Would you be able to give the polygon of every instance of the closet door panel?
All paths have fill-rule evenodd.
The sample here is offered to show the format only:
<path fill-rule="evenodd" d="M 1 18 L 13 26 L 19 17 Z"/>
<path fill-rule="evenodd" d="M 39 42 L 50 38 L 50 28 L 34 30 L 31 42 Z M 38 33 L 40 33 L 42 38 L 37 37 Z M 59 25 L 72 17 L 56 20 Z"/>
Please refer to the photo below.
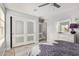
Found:
<path fill-rule="evenodd" d="M 34 26 L 33 22 L 27 22 L 27 34 L 33 34 L 34 32 Z"/>
<path fill-rule="evenodd" d="M 13 17 L 12 22 L 12 37 L 13 47 L 21 45 L 24 45 L 25 44 L 24 35 L 24 20 L 22 20 L 18 18 Z"/>
<path fill-rule="evenodd" d="M 24 34 L 24 22 L 22 21 L 16 21 L 15 26 L 16 24 L 15 29 L 15 33 L 18 34 Z"/>
<path fill-rule="evenodd" d="M 30 20 L 31 21 L 27 21 L 27 41 L 29 42 L 33 42 L 35 39 L 35 22 Z"/>

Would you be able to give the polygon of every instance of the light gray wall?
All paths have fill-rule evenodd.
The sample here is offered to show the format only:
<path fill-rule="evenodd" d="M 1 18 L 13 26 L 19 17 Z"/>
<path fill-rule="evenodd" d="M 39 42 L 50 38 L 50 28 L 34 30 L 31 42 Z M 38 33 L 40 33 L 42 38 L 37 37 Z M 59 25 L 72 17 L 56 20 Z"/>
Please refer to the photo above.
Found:
<path fill-rule="evenodd" d="M 74 20 L 74 19 L 79 17 L 79 8 L 72 8 L 70 9 L 71 8 L 64 10 L 63 9 L 61 13 L 57 13 L 53 16 L 47 20 L 47 36 L 48 42 L 52 42 L 51 43 L 55 41 L 53 40 L 59 40 L 59 36 L 58 38 L 59 35 L 56 30 L 58 30 L 56 28 L 57 22 L 63 20 L 70 19 Z M 68 38 L 70 38 L 68 41 L 69 41 L 73 42 L 72 38 L 71 38 L 73 36 L 71 34 L 67 35 L 64 34 L 64 36 L 68 36 Z M 67 40 L 68 39 L 64 38 L 63 39 L 63 40 Z M 63 36 L 63 34 L 60 35 Z"/>
<path fill-rule="evenodd" d="M 27 14 L 26 14 L 19 12 L 13 10 L 7 9 L 6 18 L 6 28 L 7 26 L 6 31 L 6 37 L 7 49 L 10 49 L 10 16 L 17 17 L 22 17 L 26 19 L 31 19 L 36 21 L 37 23 L 36 28 L 37 26 L 36 32 L 37 30 L 36 36 L 38 41 L 38 34 L 37 36 L 38 32 L 38 17 Z"/>

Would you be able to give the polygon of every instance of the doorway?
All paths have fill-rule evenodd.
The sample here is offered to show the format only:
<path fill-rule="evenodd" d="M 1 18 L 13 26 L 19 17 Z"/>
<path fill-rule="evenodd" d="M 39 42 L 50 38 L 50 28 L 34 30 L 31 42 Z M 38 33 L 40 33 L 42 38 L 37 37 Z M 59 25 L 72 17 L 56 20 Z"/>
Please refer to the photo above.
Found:
<path fill-rule="evenodd" d="M 39 19 L 39 42 L 47 42 L 47 22 L 44 21 L 44 19 Z"/>

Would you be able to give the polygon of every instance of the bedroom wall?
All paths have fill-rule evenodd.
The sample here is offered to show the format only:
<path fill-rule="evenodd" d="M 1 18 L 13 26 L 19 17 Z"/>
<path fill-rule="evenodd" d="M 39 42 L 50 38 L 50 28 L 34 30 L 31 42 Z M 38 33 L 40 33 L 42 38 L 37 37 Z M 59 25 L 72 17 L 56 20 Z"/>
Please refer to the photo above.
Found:
<path fill-rule="evenodd" d="M 7 26 L 6 31 L 6 35 L 7 33 L 6 37 L 6 41 L 7 49 L 10 49 L 10 16 L 18 17 L 22 17 L 26 19 L 28 19 L 37 20 L 35 21 L 38 22 L 38 18 L 38 17 L 27 14 L 19 12 L 13 10 L 7 9 L 6 18 L 6 28 Z M 37 35 L 36 33 L 37 37 L 36 39 L 38 40 L 38 35 L 37 36 L 38 33 L 38 31 L 37 31 Z M 38 30 L 38 27 L 38 23 L 37 24 L 37 28 L 35 29 Z"/>
<path fill-rule="evenodd" d="M 48 42 L 52 42 L 51 43 L 56 41 L 53 40 L 64 40 L 72 42 L 74 41 L 73 38 L 74 40 L 74 36 L 69 33 L 62 34 L 58 34 L 57 31 L 56 26 L 58 21 L 69 19 L 75 20 L 74 19 L 79 17 L 79 8 L 68 8 L 70 9 L 67 8 L 66 10 L 62 10 L 62 12 L 51 15 L 53 16 L 47 20 L 47 36 Z M 61 36 L 62 36 L 62 37 L 61 38 Z"/>

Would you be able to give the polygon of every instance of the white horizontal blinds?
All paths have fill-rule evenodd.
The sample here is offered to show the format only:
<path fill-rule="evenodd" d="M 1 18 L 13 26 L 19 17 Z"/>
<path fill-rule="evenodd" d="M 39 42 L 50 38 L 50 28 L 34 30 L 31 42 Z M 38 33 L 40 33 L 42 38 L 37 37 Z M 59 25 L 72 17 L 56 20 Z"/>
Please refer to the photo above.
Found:
<path fill-rule="evenodd" d="M 0 8 L 0 40 L 3 39 L 4 39 L 4 34 L 5 36 L 4 32 L 5 26 L 4 28 L 5 24 L 4 26 L 5 22 L 4 19 L 5 21 L 4 13 L 1 7 Z"/>
<path fill-rule="evenodd" d="M 2 21 L 0 21 L 0 39 L 2 39 L 4 35 L 4 22 Z"/>
<path fill-rule="evenodd" d="M 27 24 L 27 41 L 33 41 L 34 39 L 34 22 L 30 21 L 28 21 Z"/>
<path fill-rule="evenodd" d="M 5 21 L 4 17 L 5 19 L 5 17 L 4 13 L 1 7 L 0 8 L 0 20 Z"/>
<path fill-rule="evenodd" d="M 4 36 L 4 30 L 5 26 L 4 28 L 4 22 L 0 20 L 0 33 L 1 35 L 0 36 Z"/>

